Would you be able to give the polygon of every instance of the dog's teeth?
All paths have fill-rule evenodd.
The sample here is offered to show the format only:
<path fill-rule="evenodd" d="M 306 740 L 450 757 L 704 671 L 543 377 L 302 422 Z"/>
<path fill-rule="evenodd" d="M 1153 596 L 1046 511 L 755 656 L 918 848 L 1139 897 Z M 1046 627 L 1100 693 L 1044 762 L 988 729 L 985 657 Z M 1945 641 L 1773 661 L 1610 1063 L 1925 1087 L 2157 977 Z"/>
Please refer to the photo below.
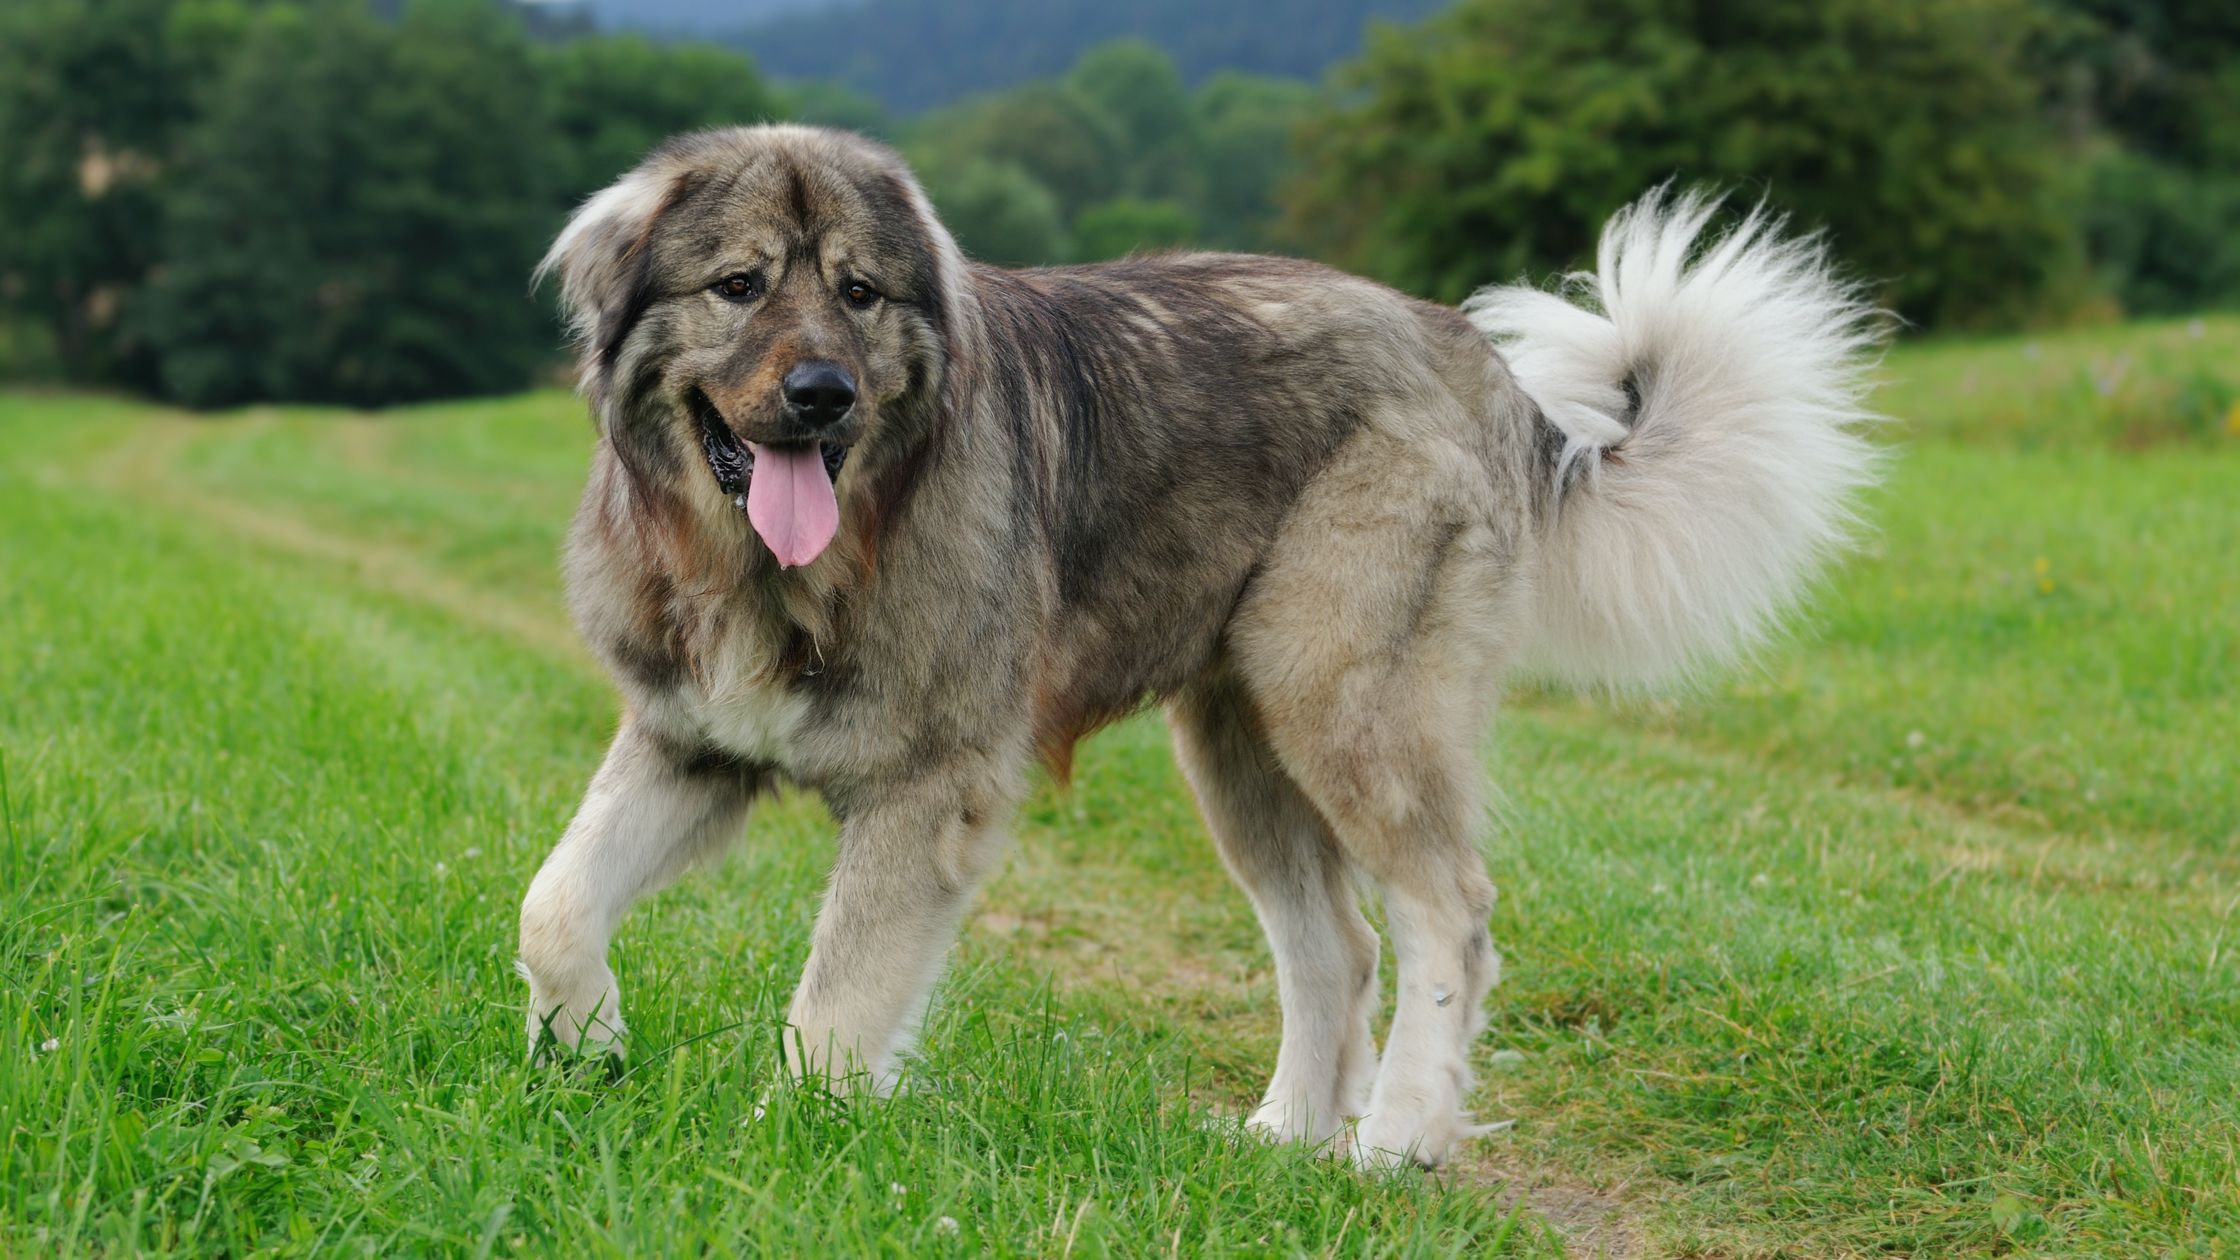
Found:
<path fill-rule="evenodd" d="M 736 496 L 734 500 L 734 504 L 735 508 L 744 509 L 746 505 L 746 497 L 743 493 Z"/>

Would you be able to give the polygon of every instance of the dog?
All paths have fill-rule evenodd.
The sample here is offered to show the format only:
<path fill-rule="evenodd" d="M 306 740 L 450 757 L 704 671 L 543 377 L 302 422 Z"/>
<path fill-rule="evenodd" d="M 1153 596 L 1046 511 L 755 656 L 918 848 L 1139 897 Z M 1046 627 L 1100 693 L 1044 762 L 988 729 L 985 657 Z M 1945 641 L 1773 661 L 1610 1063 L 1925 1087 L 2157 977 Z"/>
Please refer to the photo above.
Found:
<path fill-rule="evenodd" d="M 621 1055 L 625 1029 L 606 949 L 628 907 L 739 835 L 751 801 L 788 781 L 821 795 L 839 824 L 838 852 L 788 1019 L 787 1071 L 874 1093 L 893 1087 L 949 948 L 1037 760 L 1064 779 L 1076 740 L 1117 717 L 1159 703 L 1222 860 L 1256 909 L 1273 952 L 1283 1027 L 1273 1077 L 1248 1126 L 1373 1164 L 1438 1163 L 1469 1134 L 1470 1051 L 1500 964 L 1488 933 L 1494 893 L 1479 846 L 1482 739 L 1503 681 L 1527 671 L 1600 688 L 1652 685 L 1727 663 L 1765 638 L 1847 534 L 1876 465 L 1861 398 L 1882 321 L 1811 236 L 1793 237 L 1761 207 L 1718 231 L 1715 200 L 1660 189 L 1613 217 L 1596 268 L 1557 291 L 1493 287 L 1455 310 L 1303 260 L 1195 252 L 1015 272 L 969 262 L 895 152 L 845 132 L 776 124 L 683 135 L 579 207 L 539 269 L 558 274 L 599 439 L 564 561 L 575 621 L 623 695 L 622 724 L 574 819 L 527 891 L 519 931 L 531 1048 Z M 1372 1036 L 1381 949 L 1356 894 L 1380 894 L 1396 956 L 1396 1007 L 1381 1057 Z"/>

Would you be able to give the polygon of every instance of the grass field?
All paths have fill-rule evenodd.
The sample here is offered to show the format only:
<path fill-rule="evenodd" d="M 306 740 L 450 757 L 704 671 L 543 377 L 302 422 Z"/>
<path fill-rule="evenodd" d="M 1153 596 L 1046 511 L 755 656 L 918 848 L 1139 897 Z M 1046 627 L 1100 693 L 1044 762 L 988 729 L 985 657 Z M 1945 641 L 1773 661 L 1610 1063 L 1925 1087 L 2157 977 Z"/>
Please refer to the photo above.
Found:
<path fill-rule="evenodd" d="M 1487 844 L 1503 895 L 1493 929 L 1509 964 L 1480 1053 L 1480 1118 L 1515 1120 L 1444 1174 L 1370 1177 L 1231 1135 L 1273 1060 L 1273 975 L 1249 911 L 1223 877 L 1150 716 L 1087 745 L 1072 792 L 1038 791 L 942 991 L 912 1093 L 873 1105 L 786 1091 L 755 1121 L 831 837 L 820 806 L 796 797 L 761 812 L 727 862 L 645 905 L 617 946 L 639 1055 L 613 1087 L 524 1063 L 512 956 L 515 906 L 612 730 L 612 698 L 561 616 L 554 558 L 590 440 L 578 403 L 560 392 L 362 417 L 292 410 L 192 419 L 101 397 L 0 394 L 0 1254 L 648 1254 L 2029 1255 L 2240 1255 L 2240 319 L 1905 348 L 1886 365 L 1897 455 L 1870 546 L 1840 570 L 1795 637 L 1749 672 L 1685 703 L 1617 704 L 1525 691 L 1487 747 L 1503 803 Z"/>

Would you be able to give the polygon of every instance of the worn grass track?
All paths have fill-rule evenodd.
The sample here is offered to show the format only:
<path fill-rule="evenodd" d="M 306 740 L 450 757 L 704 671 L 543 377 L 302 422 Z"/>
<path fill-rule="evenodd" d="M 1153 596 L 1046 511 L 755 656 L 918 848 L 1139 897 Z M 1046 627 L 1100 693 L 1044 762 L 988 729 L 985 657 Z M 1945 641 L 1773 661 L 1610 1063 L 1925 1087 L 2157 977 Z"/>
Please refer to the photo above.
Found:
<path fill-rule="evenodd" d="M 1872 546 L 1838 574 L 1795 640 L 1706 696 L 1626 706 L 1524 691 L 1487 748 L 1502 806 L 1489 840 L 1507 971 L 1481 1051 L 1480 1115 L 1518 1122 L 1442 1177 L 1364 1178 L 1234 1138 L 1216 1119 L 1248 1107 L 1272 1056 L 1277 1018 L 1265 947 L 1207 845 L 1153 719 L 1132 720 L 1088 745 L 1072 792 L 1039 791 L 941 995 L 914 1093 L 874 1106 L 789 1094 L 751 1124 L 831 839 L 820 808 L 795 797 L 759 813 L 731 859 L 646 905 L 617 947 L 642 1053 L 617 1087 L 525 1066 L 510 962 L 513 906 L 612 728 L 611 700 L 560 616 L 553 560 L 589 441 L 574 401 L 554 393 L 356 418 L 285 410 L 197 420 L 85 395 L 0 397 L 0 1254 L 548 1253 L 1451 1254 L 2229 1254 L 2240 1223 L 2240 433 L 2230 432 L 2240 321 L 1902 349 L 1884 401 L 1909 419 Z"/>

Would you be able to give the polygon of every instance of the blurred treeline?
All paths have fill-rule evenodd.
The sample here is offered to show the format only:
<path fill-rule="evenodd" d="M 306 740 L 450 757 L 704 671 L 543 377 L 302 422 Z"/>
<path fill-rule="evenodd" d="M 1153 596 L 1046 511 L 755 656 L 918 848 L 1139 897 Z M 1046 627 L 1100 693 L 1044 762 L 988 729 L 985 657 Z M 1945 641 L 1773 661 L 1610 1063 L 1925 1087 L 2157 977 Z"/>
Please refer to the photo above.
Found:
<path fill-rule="evenodd" d="M 527 271 L 569 208 L 676 130 L 789 116 L 858 127 L 902 146 L 968 252 L 1006 264 L 1075 261 L 1179 244 L 1306 253 L 1450 302 L 1476 285 L 1580 265 L 1603 216 L 1666 177 L 1728 184 L 1832 231 L 1838 253 L 1919 327 L 2040 323 L 2227 304 L 2240 297 L 2240 5 L 2121 0 L 1462 0 L 1418 26 L 1374 28 L 1365 54 L 1318 84 L 1224 72 L 1189 83 L 1166 52 L 1134 40 L 1098 46 L 1061 75 L 902 118 L 830 84 L 773 85 L 739 52 L 610 36 L 539 40 L 498 0 L 413 0 L 386 18 L 342 0 L 8 0 L 0 6 L 0 372 L 115 384 L 202 406 L 281 398 L 366 405 L 519 388 L 555 362 L 550 307 L 525 291 Z"/>

